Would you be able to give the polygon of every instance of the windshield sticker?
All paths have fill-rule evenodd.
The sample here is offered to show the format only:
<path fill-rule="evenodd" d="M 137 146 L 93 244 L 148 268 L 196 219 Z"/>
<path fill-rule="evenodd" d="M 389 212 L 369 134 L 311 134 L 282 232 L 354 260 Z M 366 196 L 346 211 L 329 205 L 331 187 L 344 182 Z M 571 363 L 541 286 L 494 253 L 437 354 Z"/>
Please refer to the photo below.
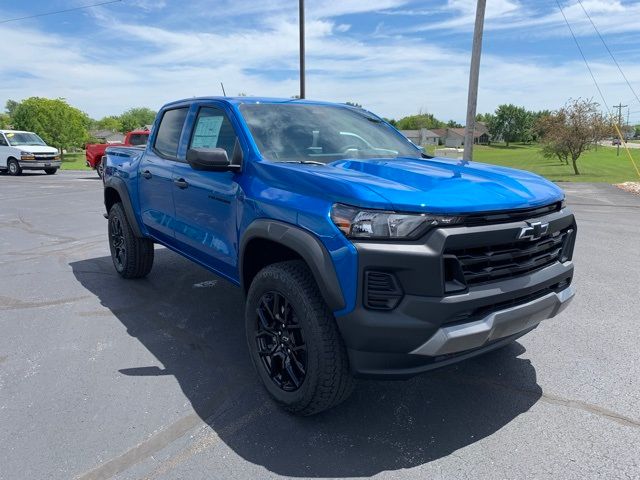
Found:
<path fill-rule="evenodd" d="M 223 120 L 223 116 L 208 116 L 199 118 L 196 127 L 191 147 L 194 148 L 216 148 L 220 131 Z"/>

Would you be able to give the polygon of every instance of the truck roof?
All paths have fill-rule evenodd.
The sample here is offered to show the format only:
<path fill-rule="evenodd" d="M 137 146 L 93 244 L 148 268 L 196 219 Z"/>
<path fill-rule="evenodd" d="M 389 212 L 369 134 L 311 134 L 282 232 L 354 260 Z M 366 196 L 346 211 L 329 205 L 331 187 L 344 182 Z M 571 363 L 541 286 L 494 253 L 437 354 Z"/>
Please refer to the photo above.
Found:
<path fill-rule="evenodd" d="M 5 133 L 3 134 L 10 133 L 34 133 L 34 132 L 18 130 L 1 130 L 0 128 L 0 133 Z"/>
<path fill-rule="evenodd" d="M 199 101 L 203 101 L 212 100 L 225 102 L 233 105 L 266 103 L 271 104 L 296 103 L 303 104 L 326 105 L 344 105 L 335 102 L 331 102 L 305 99 L 280 98 L 274 97 L 255 97 L 241 96 L 237 97 L 219 96 L 206 96 L 204 97 L 195 97 L 174 101 L 163 106 L 165 107 L 187 103 L 191 103 Z"/>

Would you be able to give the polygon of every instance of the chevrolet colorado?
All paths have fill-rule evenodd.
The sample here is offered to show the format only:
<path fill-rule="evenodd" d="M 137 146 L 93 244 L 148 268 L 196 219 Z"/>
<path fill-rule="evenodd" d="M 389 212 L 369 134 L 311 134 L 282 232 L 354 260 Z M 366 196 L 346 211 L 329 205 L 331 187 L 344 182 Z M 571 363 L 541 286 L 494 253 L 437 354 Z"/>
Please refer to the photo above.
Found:
<path fill-rule="evenodd" d="M 151 272 L 155 243 L 162 244 L 240 286 L 246 294 L 244 321 L 249 352 L 259 377 L 275 401 L 291 412 L 308 416 L 336 405 L 349 395 L 355 377 L 404 378 L 502 347 L 563 310 L 574 296 L 572 258 L 577 229 L 573 214 L 565 205 L 563 192 L 556 185 L 532 173 L 478 163 L 428 157 L 385 121 L 366 110 L 343 105 L 301 100 L 211 97 L 183 100 L 166 105 L 159 112 L 146 148 L 108 147 L 103 181 L 109 243 L 115 269 L 124 278 L 140 278 Z"/>

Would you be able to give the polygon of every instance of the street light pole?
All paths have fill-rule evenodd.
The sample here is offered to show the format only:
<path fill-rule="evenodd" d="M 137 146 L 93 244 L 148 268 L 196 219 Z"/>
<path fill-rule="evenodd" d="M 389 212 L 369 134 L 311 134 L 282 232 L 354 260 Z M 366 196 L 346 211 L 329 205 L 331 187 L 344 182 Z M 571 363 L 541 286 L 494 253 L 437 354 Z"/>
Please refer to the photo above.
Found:
<path fill-rule="evenodd" d="M 466 126 L 463 159 L 471 162 L 473 150 L 477 103 L 479 72 L 484 20 L 486 4 L 486 0 L 478 0 L 477 5 L 472 51 L 470 71 L 467 109 Z"/>
<path fill-rule="evenodd" d="M 304 99 L 306 94 L 305 89 L 305 23 L 304 4 L 304 0 L 299 0 L 299 38 L 300 46 L 299 44 L 300 66 L 300 87 L 299 98 Z"/>

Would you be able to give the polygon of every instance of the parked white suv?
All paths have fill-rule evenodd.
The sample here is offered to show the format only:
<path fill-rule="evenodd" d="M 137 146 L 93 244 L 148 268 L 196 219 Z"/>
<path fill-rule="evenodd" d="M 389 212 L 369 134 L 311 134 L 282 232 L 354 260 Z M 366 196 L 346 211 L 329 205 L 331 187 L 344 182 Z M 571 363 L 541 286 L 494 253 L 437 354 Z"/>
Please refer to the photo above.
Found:
<path fill-rule="evenodd" d="M 7 171 L 12 175 L 17 175 L 21 174 L 23 170 L 44 170 L 48 175 L 55 174 L 61 164 L 59 152 L 56 148 L 48 146 L 37 134 L 31 132 L 8 130 L 0 130 L 0 171 Z"/>

